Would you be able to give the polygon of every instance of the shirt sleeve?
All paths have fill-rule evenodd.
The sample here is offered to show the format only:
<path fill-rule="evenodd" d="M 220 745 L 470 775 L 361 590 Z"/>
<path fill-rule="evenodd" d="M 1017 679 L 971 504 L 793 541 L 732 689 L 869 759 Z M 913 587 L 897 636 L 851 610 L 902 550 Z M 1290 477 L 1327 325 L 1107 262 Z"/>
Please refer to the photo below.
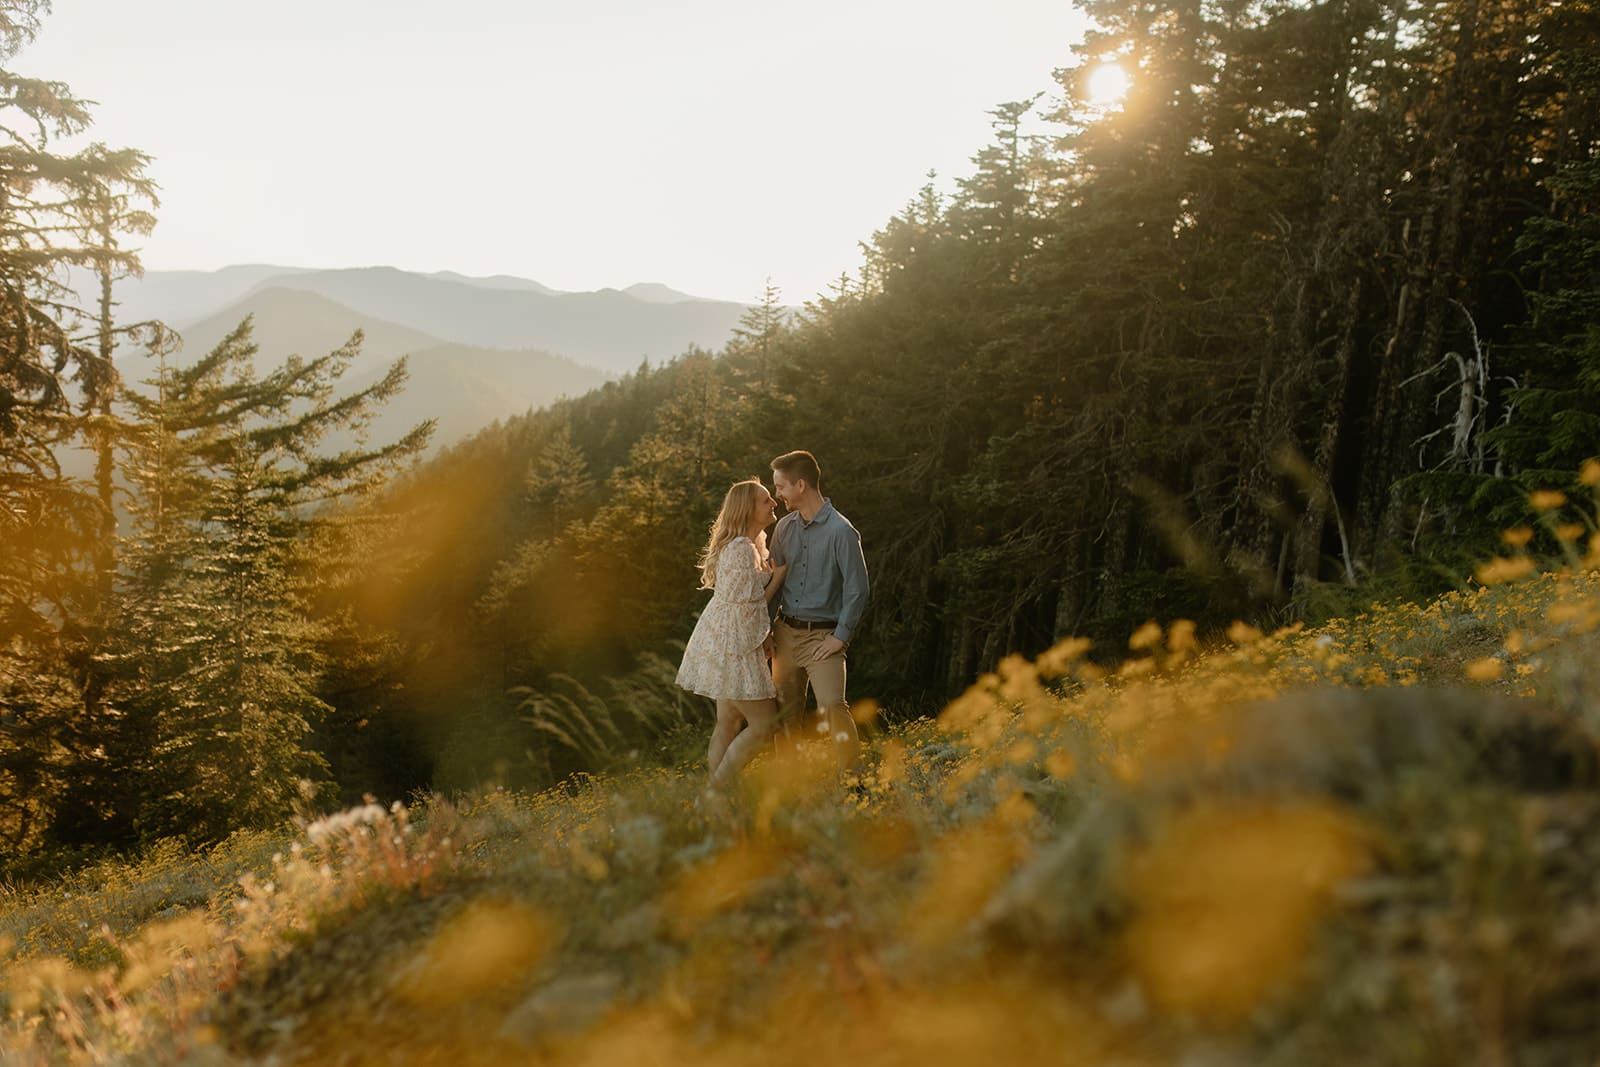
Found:
<path fill-rule="evenodd" d="M 841 641 L 850 642 L 864 613 L 869 593 L 868 575 L 859 533 L 852 527 L 847 527 L 847 533 L 836 540 L 837 563 L 842 575 L 842 598 L 839 616 L 833 635 Z"/>
<path fill-rule="evenodd" d="M 761 576 L 756 560 L 756 549 L 752 541 L 734 541 L 723 548 L 718 564 L 718 586 L 723 588 L 725 575 L 727 595 L 736 600 L 753 603 L 763 601 L 765 583 L 759 580 Z"/>
<path fill-rule="evenodd" d="M 775 525 L 768 547 L 770 560 L 775 567 L 784 565 L 787 561 L 785 538 L 785 524 L 781 521 Z"/>

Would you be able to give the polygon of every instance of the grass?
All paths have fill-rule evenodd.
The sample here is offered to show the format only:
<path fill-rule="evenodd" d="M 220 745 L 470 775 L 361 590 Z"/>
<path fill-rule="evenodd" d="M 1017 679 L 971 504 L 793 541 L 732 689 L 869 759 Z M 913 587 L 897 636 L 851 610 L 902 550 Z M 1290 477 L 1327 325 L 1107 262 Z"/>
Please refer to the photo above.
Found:
<path fill-rule="evenodd" d="M 928 1065 L 1015 1060 L 1079 1064 L 1207 1063 L 1566 1064 L 1600 1058 L 1593 1003 L 1600 986 L 1600 643 L 1600 582 L 1592 549 L 1560 572 L 1533 574 L 1509 557 L 1481 574 L 1490 581 L 1423 605 L 1383 604 L 1351 618 L 1264 635 L 1240 623 L 1211 648 L 1186 624 L 1141 627 L 1117 670 L 1091 664 L 1084 642 L 1066 641 L 1035 661 L 1011 657 L 932 720 L 887 726 L 869 701 L 856 708 L 875 734 L 862 780 L 843 788 L 819 751 L 760 758 L 732 797 L 709 802 L 693 765 L 576 780 L 538 795 L 501 791 L 385 809 L 371 804 L 270 833 L 242 834 L 201 855 L 160 846 L 137 862 L 102 864 L 46 886 L 0 888 L 4 1063 L 388 1064 L 857 1062 Z"/>

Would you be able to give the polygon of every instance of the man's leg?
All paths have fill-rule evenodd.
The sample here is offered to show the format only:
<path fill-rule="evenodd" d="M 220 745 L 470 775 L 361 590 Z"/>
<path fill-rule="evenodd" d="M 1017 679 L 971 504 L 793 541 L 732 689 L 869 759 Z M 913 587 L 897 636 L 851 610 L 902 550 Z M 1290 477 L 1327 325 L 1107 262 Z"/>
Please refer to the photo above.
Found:
<path fill-rule="evenodd" d="M 778 621 L 774 626 L 774 653 L 773 666 L 778 708 L 776 738 L 781 751 L 792 752 L 796 743 L 802 738 L 797 735 L 804 720 L 807 673 L 801 661 L 803 654 L 802 642 L 797 639 L 804 635 L 804 631 L 796 631 Z"/>
<path fill-rule="evenodd" d="M 807 664 L 807 671 L 811 687 L 817 698 L 818 710 L 818 729 L 825 733 L 831 745 L 841 771 L 854 772 L 859 770 L 861 759 L 861 744 L 858 732 L 846 699 L 846 655 L 841 652 Z"/>

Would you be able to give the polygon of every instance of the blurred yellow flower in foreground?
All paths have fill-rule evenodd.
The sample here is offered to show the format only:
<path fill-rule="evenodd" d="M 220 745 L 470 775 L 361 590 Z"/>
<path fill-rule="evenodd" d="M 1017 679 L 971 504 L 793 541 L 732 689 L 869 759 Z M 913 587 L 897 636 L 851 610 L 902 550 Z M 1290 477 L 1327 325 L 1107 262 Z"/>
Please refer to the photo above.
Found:
<path fill-rule="evenodd" d="M 1534 561 L 1525 555 L 1513 558 L 1496 557 L 1478 567 L 1475 572 L 1475 576 L 1479 582 L 1486 586 L 1498 585 L 1526 577 L 1534 572 Z"/>
<path fill-rule="evenodd" d="M 830 754 L 819 750 L 822 746 L 807 745 L 796 748 L 781 749 L 769 757 L 757 760 L 747 771 L 748 784 L 754 789 L 757 799 L 755 826 L 759 833 L 768 834 L 772 832 L 774 820 L 780 813 L 805 808 L 837 783 L 838 775 L 837 768 Z"/>
<path fill-rule="evenodd" d="M 188 953 L 200 954 L 216 940 L 216 933 L 201 912 L 192 912 L 186 915 L 148 925 L 123 950 L 125 966 L 118 980 L 118 990 L 124 997 L 144 989 L 170 972 L 176 962 Z"/>
<path fill-rule="evenodd" d="M 1160 624 L 1152 620 L 1139 627 L 1130 637 L 1128 643 L 1129 649 L 1137 651 L 1152 648 L 1159 644 L 1163 635 L 1163 630 Z"/>
<path fill-rule="evenodd" d="M 870 698 L 854 701 L 850 706 L 850 713 L 853 720 L 860 726 L 867 726 L 874 722 L 881 713 L 882 708 L 879 702 Z"/>
<path fill-rule="evenodd" d="M 1238 1022 L 1268 993 L 1292 979 L 1310 944 L 1337 884 L 1363 871 L 1368 861 L 1364 830 L 1354 818 L 1328 803 L 1303 801 L 1278 804 L 1212 803 L 1176 816 L 1127 870 L 1128 892 L 1136 913 L 1122 940 L 1127 964 L 1157 1008 L 1221 1024 Z"/>
<path fill-rule="evenodd" d="M 1019 853 L 1014 838 L 1002 828 L 1007 816 L 1000 815 L 993 824 L 968 826 L 947 834 L 935 844 L 930 865 L 917 895 L 905 916 L 905 937 L 924 949 L 938 948 L 967 934 L 969 925 L 1012 872 Z"/>
<path fill-rule="evenodd" d="M 395 992 L 401 1000 L 416 1007 L 452 1007 L 500 989 L 517 990 L 560 940 L 562 933 L 554 921 L 530 906 L 512 901 L 476 901 L 446 921 L 396 977 Z"/>
<path fill-rule="evenodd" d="M 1056 748 L 1047 756 L 1044 765 L 1047 772 L 1053 777 L 1060 779 L 1072 776 L 1076 769 L 1076 761 L 1071 752 L 1064 748 Z"/>
<path fill-rule="evenodd" d="M 1235 645 L 1249 645 L 1261 640 L 1263 636 L 1260 630 L 1240 620 L 1236 620 L 1227 628 L 1227 636 Z"/>
<path fill-rule="evenodd" d="M 1539 511 L 1547 511 L 1564 506 L 1567 502 L 1566 494 L 1553 490 L 1539 490 L 1529 494 L 1529 505 Z"/>
<path fill-rule="evenodd" d="M 1072 663 L 1081 658 L 1090 648 L 1092 643 L 1088 638 L 1068 637 L 1059 642 L 1036 659 L 1035 664 L 1038 675 L 1048 678 L 1054 678 L 1066 673 Z"/>
<path fill-rule="evenodd" d="M 1591 487 L 1600 486 L 1600 460 L 1588 459 L 1583 465 L 1580 471 L 1579 478 L 1582 484 Z"/>
<path fill-rule="evenodd" d="M 1532 540 L 1533 534 L 1532 527 L 1523 526 L 1503 531 L 1501 535 L 1502 541 L 1509 546 L 1516 547 L 1526 546 Z"/>
<path fill-rule="evenodd" d="M 10 1010 L 15 1014 L 28 1014 L 48 1005 L 59 1003 L 79 995 L 94 985 L 95 977 L 91 972 L 77 968 L 64 959 L 52 957 L 13 964 L 0 978 L 0 990 L 8 996 Z"/>
<path fill-rule="evenodd" d="M 1485 682 L 1497 679 L 1504 673 L 1504 663 L 1495 657 L 1486 657 L 1474 661 L 1468 664 L 1465 669 L 1466 676 L 1473 681 Z"/>
<path fill-rule="evenodd" d="M 735 844 L 684 872 L 668 890 L 663 901 L 664 911 L 679 937 L 688 937 L 708 919 L 722 911 L 739 906 L 758 888 L 785 869 L 783 850 L 770 840 L 758 839 Z"/>
<path fill-rule="evenodd" d="M 1169 652 L 1176 654 L 1194 652 L 1199 648 L 1196 636 L 1197 625 L 1192 620 L 1180 619 L 1172 624 L 1170 629 L 1167 643 Z"/>

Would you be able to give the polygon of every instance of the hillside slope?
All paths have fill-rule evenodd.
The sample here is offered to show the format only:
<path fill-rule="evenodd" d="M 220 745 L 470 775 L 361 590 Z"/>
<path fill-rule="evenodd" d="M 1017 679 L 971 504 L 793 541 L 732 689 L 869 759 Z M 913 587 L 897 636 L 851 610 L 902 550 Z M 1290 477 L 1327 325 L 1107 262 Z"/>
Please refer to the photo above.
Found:
<path fill-rule="evenodd" d="M 878 726 L 869 773 L 845 790 L 817 754 L 760 759 L 735 795 L 705 798 L 696 766 L 627 770 L 528 797 L 500 792 L 408 809 L 371 804 L 278 833 L 243 835 L 200 857 L 160 848 L 138 867 L 101 866 L 52 887 L 0 896 L 0 935 L 8 939 L 6 1055 L 103 1063 L 115 1046 L 152 1059 L 270 1063 L 812 1063 L 835 1055 L 868 1064 L 1075 1063 L 1459 1064 L 1463 1062 L 1592 1063 L 1600 1047 L 1591 994 L 1600 972 L 1600 796 L 1596 761 L 1600 552 L 1591 546 L 1588 568 L 1265 636 L 1241 624 L 1210 650 L 1182 623 L 1135 633 L 1132 659 L 1110 674 L 1069 640 L 1033 662 L 1013 657 L 932 721 Z"/>

